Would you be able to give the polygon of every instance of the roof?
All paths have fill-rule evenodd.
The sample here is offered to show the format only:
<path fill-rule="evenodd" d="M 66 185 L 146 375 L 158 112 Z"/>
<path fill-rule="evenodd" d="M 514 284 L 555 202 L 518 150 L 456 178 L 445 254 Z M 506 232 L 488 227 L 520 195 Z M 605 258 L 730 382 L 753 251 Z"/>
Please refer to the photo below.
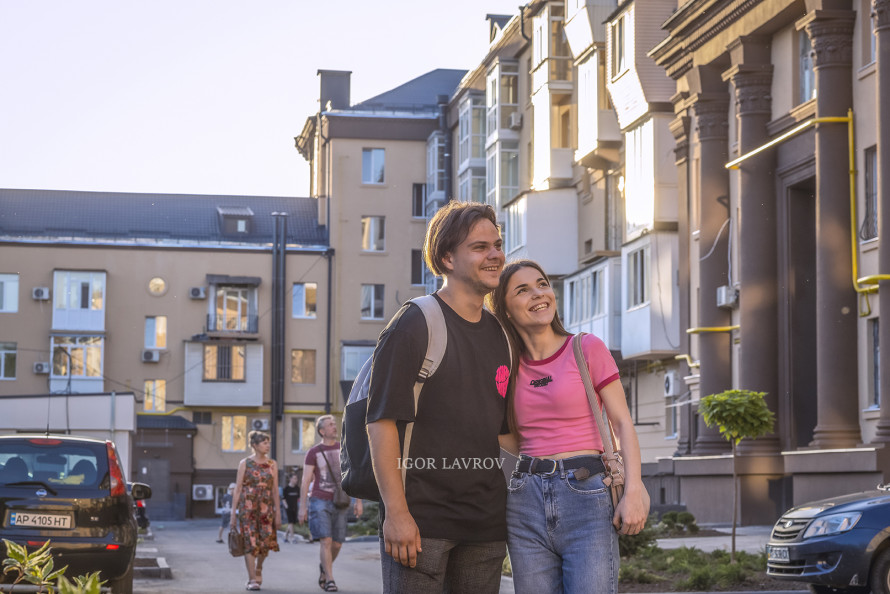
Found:
<path fill-rule="evenodd" d="M 412 110 L 428 110 L 436 108 L 439 103 L 439 95 L 445 95 L 449 97 L 453 94 L 466 71 L 451 69 L 436 69 L 409 81 L 393 89 L 354 105 L 348 109 L 353 110 L 387 110 L 391 111 Z"/>
<path fill-rule="evenodd" d="M 183 417 L 176 415 L 151 415 L 137 414 L 137 430 L 152 429 L 164 429 L 197 430 L 196 425 Z"/>
<path fill-rule="evenodd" d="M 318 224 L 316 199 L 309 198 L 252 196 L 122 193 L 23 189 L 0 189 L 0 242 L 33 241 L 76 242 L 85 240 L 99 243 L 108 242 L 125 245 L 190 246 L 200 247 L 216 245 L 261 247 L 271 244 L 274 224 L 272 213 L 287 212 L 287 241 L 289 245 L 327 247 L 326 228 Z M 224 233 L 223 224 L 225 217 L 250 217 L 250 224 L 245 233 Z"/>

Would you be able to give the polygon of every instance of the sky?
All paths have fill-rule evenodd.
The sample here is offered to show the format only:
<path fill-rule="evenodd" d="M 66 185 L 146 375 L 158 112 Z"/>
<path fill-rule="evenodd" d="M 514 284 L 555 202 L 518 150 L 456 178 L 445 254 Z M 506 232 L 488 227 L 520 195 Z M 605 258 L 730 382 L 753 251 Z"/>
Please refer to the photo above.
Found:
<path fill-rule="evenodd" d="M 293 146 L 307 118 L 318 111 L 318 69 L 350 70 L 352 103 L 367 99 L 436 68 L 472 69 L 482 60 L 489 44 L 485 14 L 519 14 L 517 0 L 451 0 L 441 3 L 406 0 L 359 1 L 301 0 L 0 0 L 0 188 L 203 194 L 306 196 L 309 190 L 309 167 Z"/>

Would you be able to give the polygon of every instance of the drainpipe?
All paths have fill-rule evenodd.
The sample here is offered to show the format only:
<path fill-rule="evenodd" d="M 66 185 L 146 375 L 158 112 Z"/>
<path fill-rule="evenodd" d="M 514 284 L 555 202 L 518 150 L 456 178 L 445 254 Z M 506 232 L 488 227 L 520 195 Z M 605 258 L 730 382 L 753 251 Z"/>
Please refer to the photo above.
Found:
<path fill-rule="evenodd" d="M 521 21 L 520 28 L 520 33 L 525 41 L 530 41 L 530 37 L 524 33 L 524 11 L 528 6 L 528 4 L 519 6 L 520 16 Z"/>
<path fill-rule="evenodd" d="M 452 171 L 452 138 L 449 132 L 447 120 L 448 100 L 448 95 L 438 95 L 439 119 L 439 130 L 443 134 L 444 142 L 443 150 L 444 154 L 444 161 L 445 175 L 443 188 L 446 201 L 453 199 L 452 192 L 452 179 L 451 175 Z"/>
<path fill-rule="evenodd" d="M 326 358 L 326 374 L 325 413 L 330 415 L 331 409 L 331 385 L 333 381 L 331 377 L 332 335 L 332 281 L 332 266 L 334 254 L 334 249 L 329 247 L 325 253 L 328 265 L 327 307 L 327 328 L 326 347 L 328 355 Z"/>

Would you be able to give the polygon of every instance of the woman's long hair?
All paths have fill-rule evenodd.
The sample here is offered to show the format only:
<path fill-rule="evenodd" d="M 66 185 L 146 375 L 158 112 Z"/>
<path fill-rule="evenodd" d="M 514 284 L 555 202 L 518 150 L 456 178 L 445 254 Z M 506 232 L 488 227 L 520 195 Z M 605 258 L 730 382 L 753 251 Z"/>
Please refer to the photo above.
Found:
<path fill-rule="evenodd" d="M 527 259 L 519 259 L 506 264 L 500 276 L 498 287 L 486 296 L 486 304 L 499 321 L 506 332 L 510 342 L 512 352 L 511 371 L 507 397 L 508 421 L 511 432 L 516 433 L 516 425 L 514 400 L 515 384 L 518 373 L 520 355 L 528 350 L 508 314 L 506 306 L 507 286 L 512 276 L 521 269 L 529 267 L 537 270 L 549 284 L 550 280 L 539 263 L 533 260 Z M 564 327 L 560 318 L 557 307 L 554 312 L 554 316 L 551 322 L 551 327 L 557 335 L 568 336 L 572 335 Z"/>

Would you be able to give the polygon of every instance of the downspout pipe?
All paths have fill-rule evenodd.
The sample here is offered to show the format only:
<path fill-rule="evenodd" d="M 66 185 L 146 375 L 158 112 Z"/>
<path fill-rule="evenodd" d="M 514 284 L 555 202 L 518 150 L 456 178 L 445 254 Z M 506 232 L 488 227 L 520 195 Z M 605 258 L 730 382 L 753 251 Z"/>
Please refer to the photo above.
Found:
<path fill-rule="evenodd" d="M 332 344 L 332 309 L 333 277 L 332 273 L 333 265 L 333 260 L 335 253 L 334 249 L 329 247 L 325 254 L 328 266 L 327 306 L 326 325 L 326 347 L 328 355 L 326 358 L 326 374 L 325 413 L 330 414 L 332 406 L 331 386 L 334 380 L 331 376 L 331 358 L 333 353 Z"/>
<path fill-rule="evenodd" d="M 525 33 L 524 28 L 524 11 L 528 6 L 528 4 L 519 6 L 520 16 L 520 34 L 526 42 L 530 41 L 530 37 Z"/>
<path fill-rule="evenodd" d="M 447 119 L 449 95 L 438 95 L 439 119 L 438 117 L 439 129 L 443 136 L 444 143 L 443 147 L 445 176 L 443 189 L 445 194 L 446 201 L 453 199 L 452 190 L 452 139 L 449 131 Z"/>

